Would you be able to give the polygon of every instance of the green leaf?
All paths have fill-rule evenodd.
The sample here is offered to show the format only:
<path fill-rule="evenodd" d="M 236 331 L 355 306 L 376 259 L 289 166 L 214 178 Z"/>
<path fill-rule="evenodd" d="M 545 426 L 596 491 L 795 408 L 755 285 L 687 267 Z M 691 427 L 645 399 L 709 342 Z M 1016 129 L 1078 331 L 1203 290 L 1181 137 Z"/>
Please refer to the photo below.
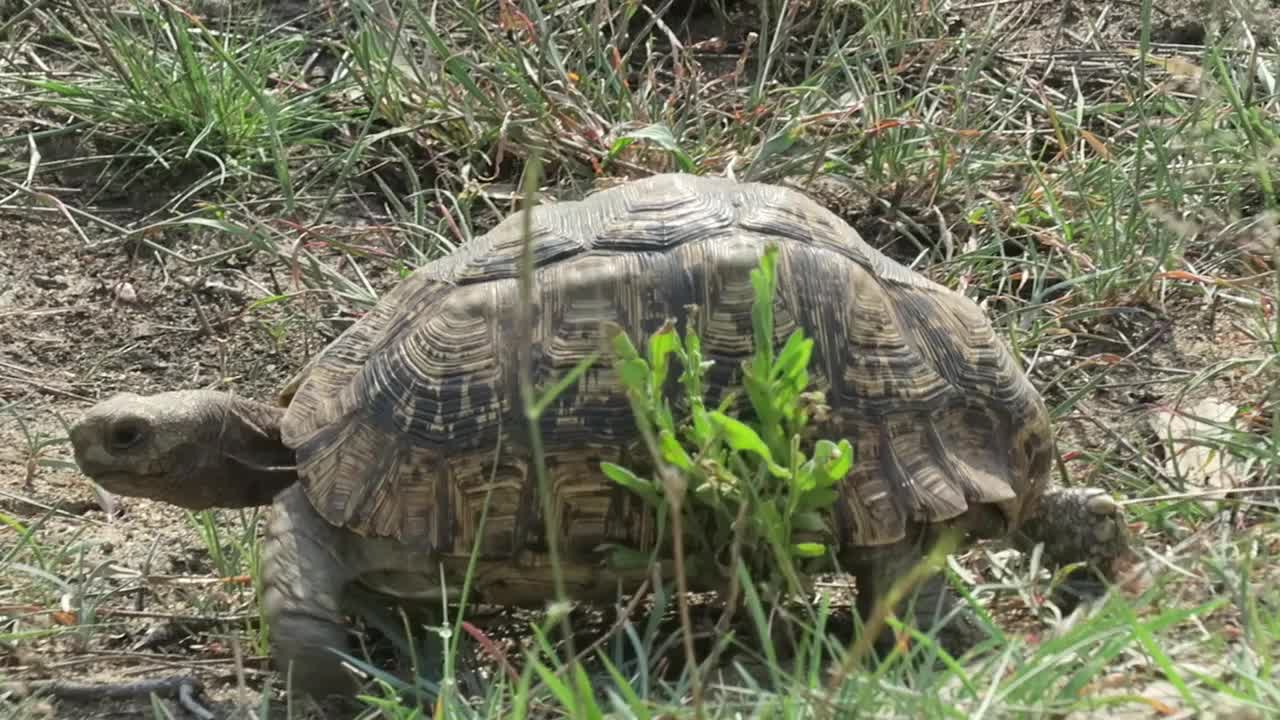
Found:
<path fill-rule="evenodd" d="M 655 385 L 660 385 L 665 378 L 668 365 L 668 358 L 671 353 L 678 350 L 678 337 L 671 321 L 667 320 L 662 327 L 651 336 L 648 347 L 649 363 L 653 369 Z"/>
<path fill-rule="evenodd" d="M 830 441 L 825 439 L 819 439 L 815 444 L 813 456 L 811 460 L 815 467 L 825 470 L 827 465 L 831 460 L 839 451 L 838 446 Z"/>
<path fill-rule="evenodd" d="M 647 392 L 649 385 L 649 369 L 646 363 L 638 357 L 621 362 L 618 369 L 620 377 L 625 387 L 643 397 L 647 397 Z"/>
<path fill-rule="evenodd" d="M 631 680 L 620 672 L 609 659 L 605 649 L 595 651 L 595 655 L 612 678 L 614 685 L 625 701 L 627 709 L 636 720 L 648 720 L 652 717 L 645 702 L 631 685 Z"/>
<path fill-rule="evenodd" d="M 639 359 L 639 354 L 629 337 L 620 326 L 614 323 L 606 323 L 605 332 L 611 335 L 611 343 L 615 352 L 622 360 Z"/>
<path fill-rule="evenodd" d="M 691 320 L 687 325 L 684 343 L 685 348 L 682 356 L 683 368 L 681 375 L 681 380 L 685 387 L 687 396 L 693 401 L 701 404 L 703 392 L 703 383 L 707 370 L 715 363 L 711 361 L 704 361 L 702 355 L 700 341 L 695 331 L 694 324 Z"/>
<path fill-rule="evenodd" d="M 748 425 L 721 412 L 710 413 L 710 418 L 718 427 L 728 443 L 734 450 L 754 453 L 763 459 L 774 476 L 782 478 L 790 478 L 790 471 L 774 462 L 772 454 L 767 446 L 755 431 Z"/>
<path fill-rule="evenodd" d="M 755 344 L 755 357 L 758 364 L 752 369 L 764 377 L 773 362 L 773 304 L 775 293 L 775 269 L 778 251 L 776 244 L 769 243 L 760 259 L 758 268 L 751 271 L 751 281 L 756 294 L 752 307 L 753 328 Z"/>
<path fill-rule="evenodd" d="M 689 357 L 691 366 L 699 366 L 702 362 L 701 345 L 700 338 L 694 326 L 694 322 L 691 319 L 686 325 L 685 343 L 686 351 Z"/>
<path fill-rule="evenodd" d="M 827 525 L 821 514 L 813 511 L 795 513 L 791 516 L 793 531 L 819 533 L 828 531 Z"/>
<path fill-rule="evenodd" d="M 663 396 L 661 387 L 650 385 L 651 400 L 650 398 L 651 409 L 654 415 L 656 424 L 660 430 L 669 430 L 674 432 L 676 425 L 674 418 L 669 405 Z"/>
<path fill-rule="evenodd" d="M 697 173 L 697 166 L 693 159 L 679 144 L 669 128 L 659 124 L 652 124 L 621 136 L 611 147 L 606 160 L 611 161 L 617 157 L 624 149 L 638 140 L 646 140 L 654 143 L 672 154 L 682 171 L 686 173 Z"/>
<path fill-rule="evenodd" d="M 831 464 L 824 469 L 830 484 L 841 481 L 849 474 L 854 458 L 854 451 L 848 439 L 842 439 L 838 445 L 839 455 Z M 819 446 L 824 442 L 830 444 L 828 440 L 819 441 Z"/>
<path fill-rule="evenodd" d="M 67 97 L 90 97 L 90 93 L 79 86 L 57 81 L 25 79 L 20 80 L 39 88 Z"/>
<path fill-rule="evenodd" d="M 828 509 L 833 505 L 839 495 L 835 490 L 828 488 L 819 488 L 808 492 L 796 503 L 795 512 L 802 512 L 820 509 Z"/>
<path fill-rule="evenodd" d="M 779 399 L 769 385 L 746 373 L 742 379 L 757 420 L 766 433 L 765 443 L 769 446 L 783 452 L 786 445 L 783 438 L 782 415 L 779 408 Z"/>
<path fill-rule="evenodd" d="M 787 152 L 803 134 L 803 126 L 793 121 L 781 130 L 768 138 L 763 144 L 752 161 L 750 167 L 766 167 L 770 160 L 777 156 Z"/>
<path fill-rule="evenodd" d="M 661 499 L 657 490 L 652 483 L 641 478 L 628 469 L 616 464 L 608 462 L 602 462 L 600 466 L 603 472 L 612 480 L 627 489 L 639 495 L 645 500 L 656 505 L 661 505 Z"/>
<path fill-rule="evenodd" d="M 771 375 L 771 379 L 792 379 L 799 373 L 805 373 L 811 357 L 813 343 L 812 339 L 806 339 L 802 328 L 797 328 L 789 337 L 774 363 Z"/>
<path fill-rule="evenodd" d="M 577 695 L 586 705 L 586 711 L 585 716 L 586 720 L 604 720 L 604 711 L 595 699 L 596 695 L 591 679 L 587 674 L 583 664 L 579 662 L 575 662 L 571 665 L 571 669 L 577 690 Z M 573 717 L 583 717 L 583 714 L 575 713 Z"/>
<path fill-rule="evenodd" d="M 810 377 L 806 368 L 801 367 L 790 372 L 783 380 L 788 398 L 796 398 L 810 385 Z"/>
<path fill-rule="evenodd" d="M 757 518 L 765 533 L 776 541 L 782 526 L 781 517 L 776 507 L 772 504 L 768 503 L 764 503 L 756 507 Z"/>
<path fill-rule="evenodd" d="M 670 364 L 669 361 L 671 354 L 680 352 L 678 337 L 669 320 L 663 327 L 651 337 L 648 348 L 651 368 L 650 392 L 655 402 L 663 402 L 662 398 Z M 667 410 L 665 421 L 661 424 L 665 427 L 674 427 L 674 421 Z"/>
<path fill-rule="evenodd" d="M 714 433 L 714 429 L 709 419 L 709 415 L 700 400 L 693 404 L 691 408 L 691 418 L 694 442 L 701 448 L 710 442 Z"/>
<path fill-rule="evenodd" d="M 584 716 L 593 717 L 596 713 L 591 712 L 591 708 L 581 708 L 578 702 L 578 695 L 554 673 L 541 662 L 534 661 L 533 666 L 535 671 L 539 676 L 544 684 L 556 698 L 561 705 L 572 712 L 571 717 L 580 717 Z"/>
<path fill-rule="evenodd" d="M 815 445 L 814 457 L 803 466 L 807 472 L 811 472 L 814 483 L 813 487 L 830 487 L 844 479 L 852 466 L 853 456 L 853 450 L 848 440 L 841 440 L 838 445 L 826 439 L 819 439 Z"/>
<path fill-rule="evenodd" d="M 693 469 L 692 459 L 678 441 L 670 430 L 665 429 L 660 432 L 660 442 L 663 458 L 683 471 L 688 471 Z"/>
<path fill-rule="evenodd" d="M 779 416 L 776 400 L 771 392 L 772 388 L 767 384 L 751 374 L 743 374 L 743 385 L 755 415 L 760 424 L 765 427 L 770 427 L 777 424 Z"/>
<path fill-rule="evenodd" d="M 814 469 L 812 460 L 802 464 L 792 478 L 791 487 L 798 496 L 813 489 L 817 486 L 817 480 Z"/>
<path fill-rule="evenodd" d="M 792 545 L 792 553 L 800 557 L 811 558 L 818 558 L 823 556 L 827 550 L 824 544 L 807 542 L 805 543 L 796 543 Z"/>
<path fill-rule="evenodd" d="M 742 382 L 742 389 L 746 390 L 747 400 L 750 405 L 751 412 L 756 413 L 755 420 L 768 424 L 764 417 L 759 415 L 760 411 L 771 412 L 775 404 L 770 401 L 769 386 L 767 382 L 756 376 L 755 366 L 758 364 L 750 360 L 743 360 L 741 365 L 742 374 L 739 376 Z M 720 407 L 725 407 L 723 402 Z"/>

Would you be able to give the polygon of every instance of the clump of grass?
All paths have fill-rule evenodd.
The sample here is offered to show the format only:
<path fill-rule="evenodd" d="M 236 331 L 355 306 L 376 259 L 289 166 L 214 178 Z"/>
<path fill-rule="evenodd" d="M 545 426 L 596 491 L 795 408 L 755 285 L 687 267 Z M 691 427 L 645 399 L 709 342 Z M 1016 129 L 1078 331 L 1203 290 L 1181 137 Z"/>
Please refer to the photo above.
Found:
<path fill-rule="evenodd" d="M 196 18 L 167 3 L 133 2 L 128 20 L 121 13 L 78 13 L 83 27 L 97 41 L 101 64 L 61 77 L 26 77 L 21 80 L 36 93 L 32 100 L 35 106 L 59 111 L 72 121 L 71 127 L 97 139 L 108 180 L 127 188 L 134 178 L 116 173 L 173 173 L 186 166 L 213 169 L 218 175 L 247 179 L 264 168 L 272 168 L 286 193 L 292 189 L 290 153 L 309 145 L 322 145 L 346 116 L 333 100 L 341 82 L 312 88 L 289 75 L 303 66 L 310 43 L 300 35 L 253 38 L 206 29 Z"/>
<path fill-rule="evenodd" d="M 262 609 L 263 587 L 261 571 L 261 545 L 259 533 L 264 513 L 257 508 L 247 511 L 241 510 L 234 513 L 212 510 L 195 512 L 185 511 L 185 516 L 208 552 L 215 571 L 241 600 L 248 600 L 257 611 L 257 620 L 252 630 L 251 649 L 258 654 L 269 654 L 270 626 Z M 228 528 L 225 516 L 233 513 L 238 519 L 238 528 Z M 224 534 L 233 529 L 240 531 L 224 539 Z"/>

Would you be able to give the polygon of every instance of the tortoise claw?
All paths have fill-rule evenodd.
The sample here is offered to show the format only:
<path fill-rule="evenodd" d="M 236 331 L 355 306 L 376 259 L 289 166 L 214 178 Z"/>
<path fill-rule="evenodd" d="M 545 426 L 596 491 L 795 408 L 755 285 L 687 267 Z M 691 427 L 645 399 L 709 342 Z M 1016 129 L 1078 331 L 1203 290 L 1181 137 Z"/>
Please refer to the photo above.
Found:
<path fill-rule="evenodd" d="M 1103 491 L 1097 489 L 1096 494 L 1091 494 L 1086 501 L 1086 507 L 1093 515 L 1108 516 L 1114 516 L 1120 514 L 1121 509 L 1119 503 Z"/>

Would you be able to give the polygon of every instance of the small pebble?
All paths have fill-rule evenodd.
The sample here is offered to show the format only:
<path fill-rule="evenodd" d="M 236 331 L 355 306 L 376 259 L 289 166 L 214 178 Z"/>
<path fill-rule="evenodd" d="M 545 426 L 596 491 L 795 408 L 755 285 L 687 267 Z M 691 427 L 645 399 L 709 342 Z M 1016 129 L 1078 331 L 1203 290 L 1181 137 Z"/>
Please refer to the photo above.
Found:
<path fill-rule="evenodd" d="M 125 282 L 116 287 L 116 295 L 117 299 L 124 303 L 133 304 L 139 300 L 136 292 L 131 283 Z"/>

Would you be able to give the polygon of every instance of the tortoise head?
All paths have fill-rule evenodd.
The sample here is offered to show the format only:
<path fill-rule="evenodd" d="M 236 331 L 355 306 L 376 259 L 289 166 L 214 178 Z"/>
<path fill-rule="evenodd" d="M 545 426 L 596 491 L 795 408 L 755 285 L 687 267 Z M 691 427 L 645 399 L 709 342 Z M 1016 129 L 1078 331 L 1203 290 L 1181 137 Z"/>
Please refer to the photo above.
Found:
<path fill-rule="evenodd" d="M 217 391 L 196 390 L 167 392 L 152 395 L 118 394 L 91 407 L 69 430 L 77 467 L 106 490 L 117 494 L 158 500 L 195 510 L 213 507 L 245 507 L 269 504 L 276 493 L 296 481 L 292 451 L 281 442 L 279 428 L 284 409 L 262 404 Z"/>

